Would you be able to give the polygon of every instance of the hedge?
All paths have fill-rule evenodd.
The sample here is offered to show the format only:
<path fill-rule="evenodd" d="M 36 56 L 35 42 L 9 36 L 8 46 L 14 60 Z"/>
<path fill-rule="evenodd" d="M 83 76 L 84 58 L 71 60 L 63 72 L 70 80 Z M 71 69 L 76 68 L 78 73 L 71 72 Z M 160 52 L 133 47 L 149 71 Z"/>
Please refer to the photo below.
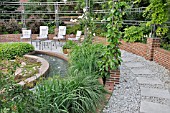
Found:
<path fill-rule="evenodd" d="M 24 43 L 2 43 L 4 44 L 0 44 L 0 59 L 10 59 L 8 60 L 13 59 L 17 56 L 21 57 L 27 53 L 34 51 L 34 46 L 30 45 L 32 44 Z"/>

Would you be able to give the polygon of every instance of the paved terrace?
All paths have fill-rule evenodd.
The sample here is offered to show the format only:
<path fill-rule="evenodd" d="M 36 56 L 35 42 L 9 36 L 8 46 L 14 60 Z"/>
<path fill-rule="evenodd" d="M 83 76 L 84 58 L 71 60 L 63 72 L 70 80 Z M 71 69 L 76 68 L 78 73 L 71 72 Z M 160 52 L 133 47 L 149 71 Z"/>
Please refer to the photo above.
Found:
<path fill-rule="evenodd" d="M 120 67 L 121 76 L 120 80 L 120 84 L 115 87 L 112 95 L 107 105 L 103 111 L 103 113 L 170 113 L 170 73 L 168 70 L 154 62 L 148 61 L 144 59 L 144 58 L 128 52 L 122 50 L 122 57 L 123 61 Z M 54 46 L 52 49 L 53 52 L 57 52 L 62 53 L 62 47 L 58 44 L 57 50 Z M 50 46 L 48 49 L 47 45 L 43 50 L 47 51 L 51 51 L 51 50 Z M 39 47 L 37 47 L 36 50 L 39 50 Z M 35 43 L 32 44 L 35 46 Z"/>

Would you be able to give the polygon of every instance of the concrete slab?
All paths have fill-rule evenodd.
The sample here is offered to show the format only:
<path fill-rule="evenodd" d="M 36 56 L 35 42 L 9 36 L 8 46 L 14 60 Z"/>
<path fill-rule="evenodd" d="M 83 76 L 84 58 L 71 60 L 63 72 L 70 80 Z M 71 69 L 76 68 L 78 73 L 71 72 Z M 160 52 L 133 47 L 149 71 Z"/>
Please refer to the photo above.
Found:
<path fill-rule="evenodd" d="M 130 57 L 124 57 L 121 59 L 125 62 L 129 62 L 134 60 L 134 58 Z"/>
<path fill-rule="evenodd" d="M 160 104 L 151 102 L 143 101 L 141 103 L 140 112 L 143 113 L 170 113 L 170 106 Z"/>
<path fill-rule="evenodd" d="M 125 63 L 126 66 L 131 68 L 136 67 L 144 67 L 144 65 L 140 62 L 129 62 Z"/>
<path fill-rule="evenodd" d="M 141 69 L 137 68 L 132 69 L 130 70 L 135 74 L 156 74 L 156 72 L 154 72 L 148 69 L 144 68 L 139 68 Z"/>
<path fill-rule="evenodd" d="M 158 84 L 163 85 L 163 83 L 160 79 L 156 78 L 151 78 L 141 77 L 137 77 L 138 83 L 141 84 L 152 84 L 153 85 Z"/>
<path fill-rule="evenodd" d="M 168 90 L 158 89 L 149 88 L 145 88 L 141 87 L 141 95 L 144 96 L 149 96 L 163 98 L 170 99 L 170 92 L 169 94 Z M 169 113 L 170 113 L 170 112 L 169 111 Z"/>

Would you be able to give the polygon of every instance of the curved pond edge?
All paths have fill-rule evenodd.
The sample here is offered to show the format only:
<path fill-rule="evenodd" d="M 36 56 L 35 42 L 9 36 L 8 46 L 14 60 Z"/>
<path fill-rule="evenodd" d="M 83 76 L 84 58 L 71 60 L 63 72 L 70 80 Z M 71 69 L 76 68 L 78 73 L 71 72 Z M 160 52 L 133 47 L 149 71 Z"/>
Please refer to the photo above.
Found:
<path fill-rule="evenodd" d="M 41 62 L 41 65 L 39 69 L 39 73 L 34 76 L 30 77 L 25 80 L 18 83 L 19 85 L 23 86 L 29 83 L 35 83 L 40 77 L 45 76 L 48 74 L 49 68 L 50 67 L 48 61 L 43 58 L 36 56 L 33 55 L 36 54 L 44 54 L 52 56 L 57 57 L 66 61 L 68 61 L 68 57 L 64 54 L 54 52 L 46 51 L 34 51 L 29 53 L 23 56 L 26 58 L 33 59 L 35 59 L 39 62 Z"/>
<path fill-rule="evenodd" d="M 25 58 L 32 59 L 36 59 L 39 63 L 40 61 L 41 65 L 39 69 L 39 73 L 33 76 L 26 79 L 25 80 L 18 83 L 19 85 L 23 86 L 29 83 L 33 83 L 38 79 L 43 76 L 45 76 L 48 72 L 49 68 L 49 64 L 48 61 L 47 61 L 43 58 L 32 55 L 24 55 Z"/>
<path fill-rule="evenodd" d="M 32 53 L 30 54 L 44 54 L 52 56 L 57 57 L 66 61 L 68 61 L 68 57 L 64 54 L 55 52 L 45 51 L 39 51 L 37 50 Z"/>

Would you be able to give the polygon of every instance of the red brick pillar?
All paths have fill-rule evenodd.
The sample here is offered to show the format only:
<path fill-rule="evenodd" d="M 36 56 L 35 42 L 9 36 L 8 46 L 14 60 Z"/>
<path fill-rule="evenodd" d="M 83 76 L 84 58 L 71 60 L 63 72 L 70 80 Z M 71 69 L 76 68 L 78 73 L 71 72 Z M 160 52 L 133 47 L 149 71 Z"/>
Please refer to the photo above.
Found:
<path fill-rule="evenodd" d="M 152 61 L 153 59 L 154 52 L 155 48 L 160 47 L 160 38 L 147 38 L 147 50 L 146 59 Z"/>

